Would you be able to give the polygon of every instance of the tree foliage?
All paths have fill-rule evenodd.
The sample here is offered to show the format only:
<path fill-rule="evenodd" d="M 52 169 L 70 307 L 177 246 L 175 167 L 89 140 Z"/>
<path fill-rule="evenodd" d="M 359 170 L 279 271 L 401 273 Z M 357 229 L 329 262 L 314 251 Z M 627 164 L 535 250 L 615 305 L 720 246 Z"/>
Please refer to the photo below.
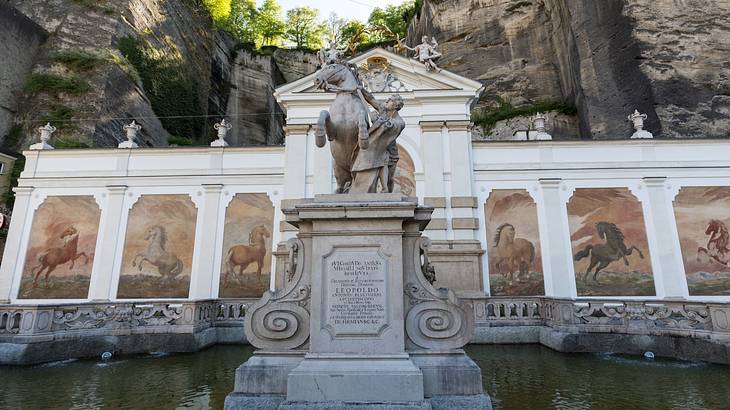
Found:
<path fill-rule="evenodd" d="M 388 40 L 390 33 L 394 34 L 401 38 L 406 36 L 410 21 L 415 14 L 416 2 L 412 0 L 404 2 L 400 5 L 392 5 L 385 8 L 375 8 L 372 12 L 368 19 L 368 24 L 370 27 L 371 37 L 371 41 L 381 41 Z"/>
<path fill-rule="evenodd" d="M 323 38 L 327 30 L 327 26 L 319 20 L 319 10 L 310 7 L 304 6 L 292 9 L 287 12 L 286 28 L 285 33 L 286 39 L 295 44 L 297 48 L 307 48 L 314 49 L 322 47 L 323 43 Z"/>
<path fill-rule="evenodd" d="M 258 33 L 256 23 L 257 9 L 255 0 L 232 0 L 231 7 L 231 12 L 229 18 L 224 27 L 228 31 L 236 38 L 243 43 L 250 44 L 255 44 L 258 38 Z"/>
<path fill-rule="evenodd" d="M 274 0 L 265 0 L 261 6 L 257 11 L 256 17 L 257 41 L 257 45 L 261 46 L 274 45 L 280 44 L 283 35 L 285 31 L 285 23 L 281 16 L 282 12 L 281 6 Z"/>
<path fill-rule="evenodd" d="M 206 8 L 210 14 L 214 21 L 218 27 L 224 27 L 227 23 L 231 13 L 232 5 L 232 0 L 202 0 L 203 4 Z"/>

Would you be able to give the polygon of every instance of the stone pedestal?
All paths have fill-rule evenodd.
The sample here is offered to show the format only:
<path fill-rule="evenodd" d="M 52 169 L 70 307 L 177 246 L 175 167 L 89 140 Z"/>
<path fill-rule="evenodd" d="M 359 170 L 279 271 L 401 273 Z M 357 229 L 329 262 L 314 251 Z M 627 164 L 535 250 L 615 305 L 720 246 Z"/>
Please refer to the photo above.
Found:
<path fill-rule="evenodd" d="M 367 408 L 420 409 L 447 408 L 456 402 L 462 408 L 489 408 L 489 398 L 483 394 L 480 369 L 459 349 L 469 341 L 473 332 L 472 307 L 459 302 L 452 291 L 434 289 L 423 274 L 432 269 L 428 257 L 430 241 L 420 234 L 430 220 L 431 208 L 418 207 L 417 200 L 397 194 L 353 194 L 349 195 L 322 195 L 312 199 L 291 201 L 282 205 L 286 221 L 299 229 L 298 237 L 287 241 L 288 257 L 283 288 L 267 294 L 248 310 L 245 329 L 248 340 L 261 350 L 237 370 L 235 391 L 226 399 L 226 408 Z"/>

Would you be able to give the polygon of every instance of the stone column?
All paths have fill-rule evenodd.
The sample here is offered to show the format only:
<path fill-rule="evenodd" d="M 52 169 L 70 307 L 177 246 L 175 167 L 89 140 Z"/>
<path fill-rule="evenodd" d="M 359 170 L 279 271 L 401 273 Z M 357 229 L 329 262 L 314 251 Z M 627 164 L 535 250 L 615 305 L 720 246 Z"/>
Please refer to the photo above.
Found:
<path fill-rule="evenodd" d="M 93 301 L 108 301 L 114 296 L 111 295 L 112 281 L 114 275 L 113 268 L 118 249 L 124 245 L 118 241 L 124 209 L 124 196 L 127 189 L 126 185 L 106 186 L 108 198 L 106 208 L 103 212 L 99 235 L 102 236 L 95 257 L 101 263 L 93 263 L 97 269 L 92 274 L 90 280 L 89 299 Z"/>
<path fill-rule="evenodd" d="M 209 299 L 214 297 L 214 282 L 215 258 L 219 248 L 216 246 L 217 232 L 217 228 L 219 225 L 221 192 L 223 188 L 223 184 L 203 184 L 204 194 L 202 212 L 202 216 L 199 220 L 204 228 L 200 230 L 200 237 L 196 241 L 196 245 L 199 249 L 197 264 L 193 270 L 191 280 L 190 298 L 194 300 Z"/>
<path fill-rule="evenodd" d="M 444 165 L 443 138 L 442 131 L 444 123 L 439 121 L 420 121 L 422 144 L 422 152 L 424 167 L 424 205 L 434 207 L 431 221 L 427 228 L 427 235 L 434 240 L 445 240 L 447 236 L 446 202 L 444 184 Z"/>
<path fill-rule="evenodd" d="M 470 121 L 451 121 L 446 123 L 448 135 L 447 141 L 449 146 L 450 180 L 450 212 L 447 211 L 447 216 L 451 221 L 452 235 L 454 240 L 474 240 L 479 226 L 478 220 L 476 216 L 477 208 L 477 198 L 473 196 L 473 171 L 471 151 Z"/>
<path fill-rule="evenodd" d="M 667 298 L 685 298 L 689 296 L 687 283 L 678 236 L 672 200 L 668 194 L 665 177 L 648 177 L 643 179 L 647 189 L 647 195 L 650 212 L 646 213 L 647 230 L 653 228 L 655 240 L 656 258 L 651 258 L 657 262 L 654 267 L 655 282 L 657 287 L 657 296 Z"/>
<path fill-rule="evenodd" d="M 333 192 L 332 182 L 333 176 L 333 162 L 330 147 L 327 145 L 322 148 L 314 147 L 313 158 L 313 174 L 312 178 L 313 182 L 313 194 L 329 194 Z M 309 140 L 314 141 L 314 128 L 311 126 L 309 133 L 313 136 Z"/>
<path fill-rule="evenodd" d="M 539 179 L 543 195 L 543 201 L 538 202 L 538 216 L 540 220 L 540 234 L 546 296 L 571 298 L 575 297 L 577 293 L 569 242 L 570 238 L 567 213 L 565 202 L 561 197 L 560 192 L 562 179 L 557 178 Z"/>
<path fill-rule="evenodd" d="M 311 126 L 307 124 L 286 125 L 285 131 L 286 135 L 285 140 L 285 156 L 286 160 L 285 164 L 284 197 L 288 199 L 304 198 L 306 193 L 306 177 L 307 147 L 307 136 Z M 316 149 L 324 150 L 329 148 L 328 147 Z"/>
<path fill-rule="evenodd" d="M 12 296 L 11 293 L 14 276 L 18 264 L 22 265 L 22 261 L 19 261 L 22 236 L 25 226 L 30 223 L 29 217 L 33 217 L 29 209 L 31 194 L 34 188 L 29 186 L 27 187 L 17 187 L 13 189 L 15 193 L 15 200 L 11 222 L 3 255 L 2 264 L 0 268 L 0 303 L 9 303 Z"/>

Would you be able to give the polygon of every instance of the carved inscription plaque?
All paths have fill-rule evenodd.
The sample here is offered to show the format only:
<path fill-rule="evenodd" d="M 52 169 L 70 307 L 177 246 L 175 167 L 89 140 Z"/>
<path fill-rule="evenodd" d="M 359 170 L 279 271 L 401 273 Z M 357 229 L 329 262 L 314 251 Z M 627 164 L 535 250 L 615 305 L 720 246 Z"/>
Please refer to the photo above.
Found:
<path fill-rule="evenodd" d="M 334 336 L 359 336 L 378 335 L 381 330 L 387 326 L 388 322 L 387 289 L 386 281 L 388 268 L 387 259 L 374 248 L 336 248 L 324 261 L 326 287 L 327 287 L 325 308 L 326 326 Z"/>

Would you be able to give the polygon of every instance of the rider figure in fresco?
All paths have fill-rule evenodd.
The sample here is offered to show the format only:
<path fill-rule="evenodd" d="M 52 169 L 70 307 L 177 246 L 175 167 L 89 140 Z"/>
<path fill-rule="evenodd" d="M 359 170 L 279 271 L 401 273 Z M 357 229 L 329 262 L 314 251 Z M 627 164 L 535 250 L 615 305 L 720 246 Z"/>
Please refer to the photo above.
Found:
<path fill-rule="evenodd" d="M 437 71 L 441 69 L 434 62 L 443 55 L 435 48 L 439 45 L 433 36 L 430 43 L 428 40 L 428 36 L 423 35 L 422 38 L 422 43 L 412 48 L 404 44 L 402 46 L 407 49 L 415 52 L 415 56 L 420 62 L 424 64 L 429 71 L 433 70 Z"/>
<path fill-rule="evenodd" d="M 385 192 L 392 192 L 395 170 L 398 159 L 398 151 L 396 140 L 405 127 L 405 121 L 400 117 L 399 112 L 404 103 L 402 97 L 397 94 L 391 96 L 383 103 L 376 100 L 372 94 L 360 86 L 359 89 L 366 101 L 378 112 L 368 130 L 368 139 L 359 141 L 359 150 L 352 168 L 354 179 L 349 192 L 366 193 L 375 193 L 379 182 Z"/>

